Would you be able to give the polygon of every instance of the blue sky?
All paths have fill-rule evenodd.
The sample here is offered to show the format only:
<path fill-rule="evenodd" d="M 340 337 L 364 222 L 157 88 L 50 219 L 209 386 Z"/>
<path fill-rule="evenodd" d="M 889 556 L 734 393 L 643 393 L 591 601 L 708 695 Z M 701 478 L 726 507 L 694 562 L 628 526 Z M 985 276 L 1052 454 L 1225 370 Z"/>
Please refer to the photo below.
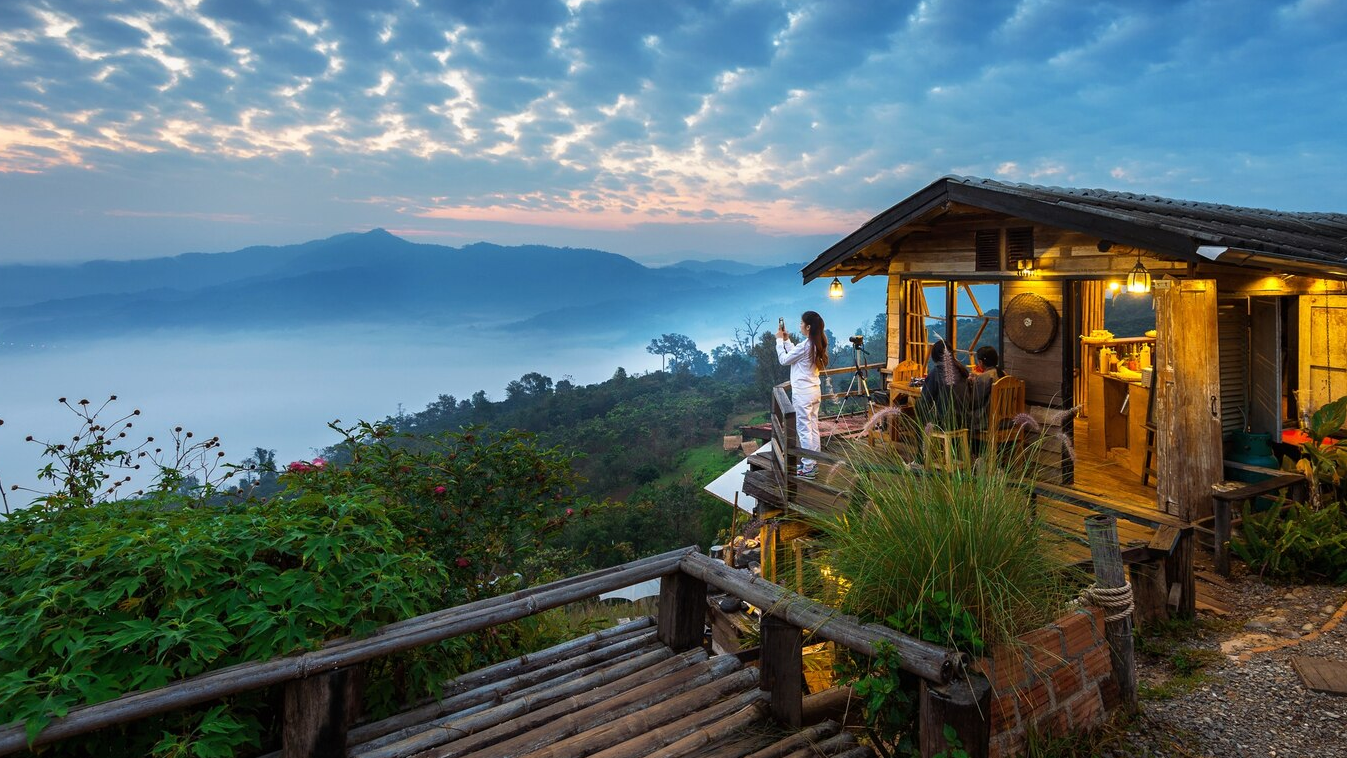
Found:
<path fill-rule="evenodd" d="M 126 258 L 296 242 L 379 226 L 419 241 L 458 245 L 480 240 L 599 247 L 652 263 L 719 256 L 758 262 L 804 261 L 876 213 L 946 173 L 1052 185 L 1098 187 L 1289 210 L 1347 211 L 1347 0 L 1102 2 L 1075 0 L 864 2 L 594 0 L 283 2 L 259 0 L 39 0 L 0 3 L 0 262 Z"/>

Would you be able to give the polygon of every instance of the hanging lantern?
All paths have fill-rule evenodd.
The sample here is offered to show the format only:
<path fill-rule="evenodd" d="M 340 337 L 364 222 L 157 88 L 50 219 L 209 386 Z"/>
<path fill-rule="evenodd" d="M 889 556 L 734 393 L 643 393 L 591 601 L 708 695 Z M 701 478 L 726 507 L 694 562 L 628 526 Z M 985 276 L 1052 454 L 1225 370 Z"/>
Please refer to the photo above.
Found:
<path fill-rule="evenodd" d="M 843 297 L 844 293 L 842 284 L 838 278 L 834 276 L 834 278 L 829 286 L 829 297 L 833 299 L 839 299 Z"/>
<path fill-rule="evenodd" d="M 1143 294 L 1150 293 L 1152 288 L 1152 277 L 1142 263 L 1139 254 L 1136 263 L 1129 273 L 1126 280 L 1126 289 L 1129 293 L 1138 294 Z"/>

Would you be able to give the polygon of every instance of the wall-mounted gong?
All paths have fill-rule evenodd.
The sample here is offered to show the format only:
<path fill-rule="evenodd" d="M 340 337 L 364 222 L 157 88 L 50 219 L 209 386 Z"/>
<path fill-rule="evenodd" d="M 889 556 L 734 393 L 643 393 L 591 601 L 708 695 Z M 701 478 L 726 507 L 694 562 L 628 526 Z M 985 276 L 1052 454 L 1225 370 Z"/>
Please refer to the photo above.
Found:
<path fill-rule="evenodd" d="M 1054 306 L 1041 296 L 1031 293 L 1024 293 L 1013 298 L 1007 306 L 1003 318 L 1003 326 L 1006 337 L 1017 347 L 1029 353 L 1039 353 L 1044 351 L 1052 344 L 1057 332 L 1059 318 Z"/>

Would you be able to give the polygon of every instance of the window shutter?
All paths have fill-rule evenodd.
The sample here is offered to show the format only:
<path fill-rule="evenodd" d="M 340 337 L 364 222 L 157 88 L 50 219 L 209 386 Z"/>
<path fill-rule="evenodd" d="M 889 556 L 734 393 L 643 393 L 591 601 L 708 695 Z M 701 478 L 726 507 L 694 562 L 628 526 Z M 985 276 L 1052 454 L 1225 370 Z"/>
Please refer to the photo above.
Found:
<path fill-rule="evenodd" d="M 1017 261 L 1022 260 L 1033 260 L 1034 254 L 1033 227 L 1021 227 L 1006 230 L 1006 266 L 1008 270 L 1015 270 Z"/>
<path fill-rule="evenodd" d="M 975 271 L 1000 271 L 1000 230 L 993 229 L 975 231 Z"/>

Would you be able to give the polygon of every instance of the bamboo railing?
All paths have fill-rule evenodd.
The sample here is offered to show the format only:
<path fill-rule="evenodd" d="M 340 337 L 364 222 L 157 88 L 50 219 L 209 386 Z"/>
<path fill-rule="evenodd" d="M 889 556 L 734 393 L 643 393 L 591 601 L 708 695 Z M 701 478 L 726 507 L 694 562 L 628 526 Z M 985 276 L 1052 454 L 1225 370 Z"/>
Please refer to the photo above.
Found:
<path fill-rule="evenodd" d="M 282 756 L 293 758 L 343 753 L 348 736 L 345 672 L 359 663 L 504 623 L 655 578 L 662 578 L 657 627 L 657 639 L 679 653 L 702 646 L 707 612 L 707 589 L 709 585 L 761 608 L 763 619 L 761 688 L 768 691 L 769 711 L 780 721 L 799 727 L 801 710 L 801 647 L 804 636 L 828 640 L 869 656 L 883 642 L 900 652 L 903 670 L 922 679 L 923 754 L 934 754 L 943 744 L 943 725 L 954 726 L 971 757 L 986 755 L 989 689 L 984 678 L 966 675 L 964 656 L 875 624 L 866 624 L 743 571 L 732 569 L 690 547 L 386 625 L 364 639 L 337 639 L 315 651 L 264 661 L 234 665 L 154 689 L 72 709 L 63 717 L 54 718 L 31 743 L 33 748 L 136 720 L 276 684 L 286 686 Z M 0 755 L 15 754 L 29 748 L 22 722 L 0 728 Z M 926 750 L 928 733 L 935 736 Z M 927 724 L 927 715 L 940 719 Z"/>

